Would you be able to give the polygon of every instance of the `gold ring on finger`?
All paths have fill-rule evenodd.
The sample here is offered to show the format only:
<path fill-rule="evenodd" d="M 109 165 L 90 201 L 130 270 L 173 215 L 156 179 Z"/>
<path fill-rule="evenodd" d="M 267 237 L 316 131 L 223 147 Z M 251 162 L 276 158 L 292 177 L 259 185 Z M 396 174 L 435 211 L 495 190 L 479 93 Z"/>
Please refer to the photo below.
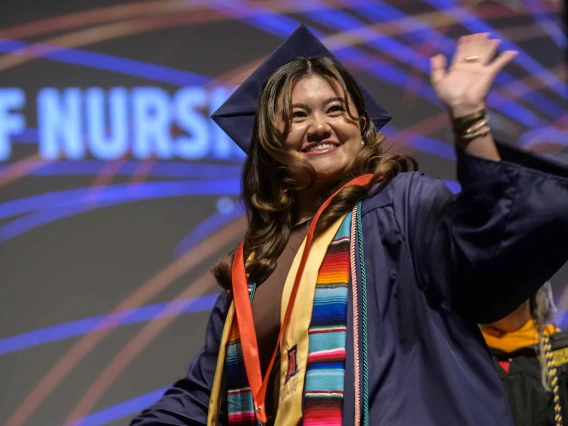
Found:
<path fill-rule="evenodd" d="M 473 56 L 469 56 L 465 57 L 465 61 L 470 62 L 474 62 L 478 60 L 479 58 L 479 56 L 477 55 L 471 55 Z"/>

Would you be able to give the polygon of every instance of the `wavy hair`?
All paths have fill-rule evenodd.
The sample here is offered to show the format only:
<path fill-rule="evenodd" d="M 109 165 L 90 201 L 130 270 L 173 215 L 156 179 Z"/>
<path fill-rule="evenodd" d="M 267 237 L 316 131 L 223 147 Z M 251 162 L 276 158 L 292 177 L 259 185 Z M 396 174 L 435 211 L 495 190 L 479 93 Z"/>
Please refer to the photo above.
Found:
<path fill-rule="evenodd" d="M 364 145 L 358 154 L 349 173 L 321 194 L 318 206 L 335 190 L 354 178 L 364 174 L 373 174 L 372 180 L 366 185 L 345 187 L 321 215 L 314 234 L 315 239 L 341 216 L 351 210 L 358 201 L 366 196 L 371 187 L 381 179 L 389 183 L 398 173 L 418 169 L 417 162 L 409 156 L 383 153 L 384 135 L 379 133 L 367 114 L 363 96 L 353 77 L 338 63 L 327 57 L 300 57 L 292 60 L 275 71 L 264 85 L 259 99 L 252 140 L 242 174 L 242 194 L 248 217 L 248 226 L 244 239 L 245 260 L 253 252 L 254 258 L 246 263 L 246 270 L 250 282 L 262 283 L 274 270 L 279 256 L 286 246 L 293 225 L 298 218 L 296 195 L 298 191 L 313 186 L 318 175 L 307 160 L 298 158 L 283 147 L 291 124 L 292 110 L 291 92 L 296 82 L 307 76 L 318 75 L 332 83 L 336 82 L 341 90 L 349 117 L 359 122 Z M 231 290 L 231 273 L 234 251 L 218 262 L 212 271 L 219 284 L 227 290 Z M 285 124 L 283 131 L 278 129 L 278 113 Z M 348 108 L 350 96 L 356 109 L 356 115 Z M 292 176 L 308 177 L 300 181 Z M 277 110 L 281 98 L 282 111 Z"/>

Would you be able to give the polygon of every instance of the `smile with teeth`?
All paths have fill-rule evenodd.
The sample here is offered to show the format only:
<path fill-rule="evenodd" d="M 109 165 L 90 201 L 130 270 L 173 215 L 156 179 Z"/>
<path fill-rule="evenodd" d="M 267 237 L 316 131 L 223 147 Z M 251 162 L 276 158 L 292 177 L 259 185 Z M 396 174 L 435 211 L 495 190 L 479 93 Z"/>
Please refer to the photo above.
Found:
<path fill-rule="evenodd" d="M 308 153 L 313 152 L 322 151 L 336 148 L 336 145 L 332 143 L 323 143 L 319 144 L 313 145 L 307 148 L 304 152 Z"/>

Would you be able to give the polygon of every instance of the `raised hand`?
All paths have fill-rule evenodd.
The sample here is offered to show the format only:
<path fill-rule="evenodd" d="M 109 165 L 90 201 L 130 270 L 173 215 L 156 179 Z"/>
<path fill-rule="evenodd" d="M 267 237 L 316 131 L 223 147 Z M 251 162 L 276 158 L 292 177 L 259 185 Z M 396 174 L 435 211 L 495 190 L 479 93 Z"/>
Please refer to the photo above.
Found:
<path fill-rule="evenodd" d="M 505 51 L 492 61 L 492 59 L 501 40 L 489 39 L 489 33 L 479 33 L 460 38 L 449 69 L 444 55 L 440 54 L 430 58 L 431 72 L 431 81 L 435 92 L 438 97 L 451 111 L 454 117 L 465 115 L 484 108 L 485 104 L 485 99 L 496 75 L 519 53 L 515 51 Z"/>

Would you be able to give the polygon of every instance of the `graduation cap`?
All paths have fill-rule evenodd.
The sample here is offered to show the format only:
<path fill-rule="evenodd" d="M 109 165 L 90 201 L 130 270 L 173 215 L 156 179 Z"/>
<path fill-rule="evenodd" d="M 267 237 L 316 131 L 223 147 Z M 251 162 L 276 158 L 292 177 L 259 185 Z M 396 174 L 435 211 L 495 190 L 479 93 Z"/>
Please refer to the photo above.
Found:
<path fill-rule="evenodd" d="M 212 115 L 211 117 L 237 144 L 240 148 L 247 152 L 252 139 L 255 117 L 259 98 L 264 84 L 276 70 L 296 57 L 306 57 L 325 56 L 339 62 L 327 48 L 302 24 L 264 61 Z M 367 114 L 374 123 L 377 129 L 381 128 L 392 118 L 359 83 L 357 83 L 363 95 L 365 101 Z"/>

